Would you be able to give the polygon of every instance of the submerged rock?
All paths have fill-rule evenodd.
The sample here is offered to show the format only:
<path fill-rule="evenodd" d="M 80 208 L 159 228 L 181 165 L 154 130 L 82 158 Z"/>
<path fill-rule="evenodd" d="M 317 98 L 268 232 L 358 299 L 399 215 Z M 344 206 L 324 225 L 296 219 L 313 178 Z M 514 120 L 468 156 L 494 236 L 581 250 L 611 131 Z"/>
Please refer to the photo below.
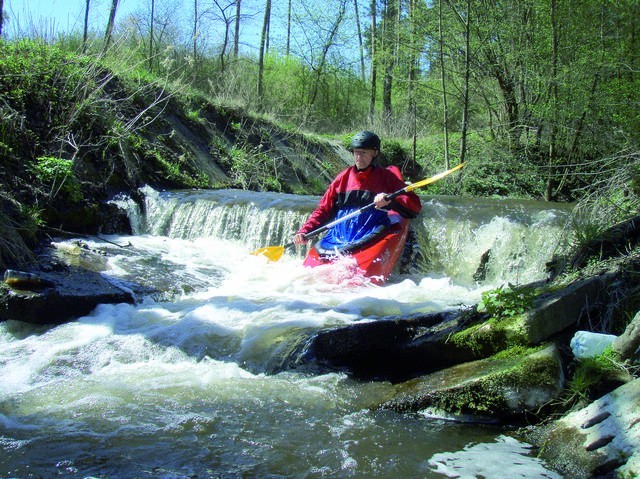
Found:
<path fill-rule="evenodd" d="M 469 318 L 457 311 L 446 311 L 416 318 L 380 320 L 338 327 L 316 333 L 286 360 L 282 362 L 284 368 L 310 368 L 316 371 L 342 371 L 362 379 L 390 380 L 396 382 L 467 361 L 477 359 L 477 354 L 446 340 L 453 334 L 463 329 Z"/>
<path fill-rule="evenodd" d="M 534 413 L 561 394 L 564 384 L 564 376 L 560 356 L 555 346 L 549 346 L 542 350 L 530 353 L 500 358 L 493 357 L 458 365 L 397 385 L 398 394 L 393 399 L 381 405 L 382 409 L 390 409 L 402 412 L 427 412 L 437 416 L 472 417 L 477 420 L 499 421 Z"/>

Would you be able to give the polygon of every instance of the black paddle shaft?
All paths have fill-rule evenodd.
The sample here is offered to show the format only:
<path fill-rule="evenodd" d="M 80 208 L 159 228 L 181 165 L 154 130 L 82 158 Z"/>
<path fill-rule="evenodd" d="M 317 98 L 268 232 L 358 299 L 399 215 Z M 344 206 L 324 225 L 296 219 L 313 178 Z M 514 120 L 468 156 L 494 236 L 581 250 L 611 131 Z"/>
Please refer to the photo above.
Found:
<path fill-rule="evenodd" d="M 308 233 L 304 234 L 305 239 L 311 238 L 325 231 L 334 226 L 358 215 L 375 207 L 375 203 L 372 202 L 351 213 L 333 221 L 314 230 Z M 384 197 L 388 202 L 407 191 L 407 186 L 393 193 L 388 194 Z M 287 247 L 293 245 L 293 243 L 290 243 L 284 246 Z"/>

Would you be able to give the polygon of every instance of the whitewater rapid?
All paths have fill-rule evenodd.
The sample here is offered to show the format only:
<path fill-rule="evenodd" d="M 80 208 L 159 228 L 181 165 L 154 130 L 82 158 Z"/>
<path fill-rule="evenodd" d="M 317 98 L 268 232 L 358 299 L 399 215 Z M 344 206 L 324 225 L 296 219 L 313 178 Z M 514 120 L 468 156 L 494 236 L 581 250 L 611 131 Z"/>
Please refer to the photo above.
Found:
<path fill-rule="evenodd" d="M 377 286 L 354 274 L 349 263 L 325 270 L 303 268 L 300 251 L 287 254 L 275 264 L 250 253 L 259 245 L 282 239 L 260 236 L 251 241 L 222 234 L 204 234 L 192 223 L 186 235 L 151 228 L 136 235 L 117 235 L 56 241 L 62 256 L 72 263 L 90 265 L 119 287 L 135 291 L 135 284 L 164 292 L 140 296 L 135 304 L 105 304 L 79 319 L 59 326 L 35 326 L 12 320 L 0 324 L 0 477 L 194 478 L 370 477 L 559 478 L 531 454 L 530 447 L 496 426 L 457 423 L 420 414 L 401 414 L 376 408 L 395 394 L 395 385 L 384 381 L 359 382 L 341 373 L 310 375 L 294 371 L 271 373 L 272 365 L 291 344 L 321 329 L 364 321 L 378 321 L 464 307 L 478 302 L 483 292 L 504 280 L 476 282 L 438 271 L 394 275 L 385 286 Z M 158 209 L 167 223 L 189 225 L 165 208 Z M 243 217 L 232 202 L 221 214 Z M 80 240 L 87 248 L 73 249 Z M 292 226 L 302 213 L 293 213 Z M 253 231 L 255 225 L 245 224 L 246 231 Z"/>

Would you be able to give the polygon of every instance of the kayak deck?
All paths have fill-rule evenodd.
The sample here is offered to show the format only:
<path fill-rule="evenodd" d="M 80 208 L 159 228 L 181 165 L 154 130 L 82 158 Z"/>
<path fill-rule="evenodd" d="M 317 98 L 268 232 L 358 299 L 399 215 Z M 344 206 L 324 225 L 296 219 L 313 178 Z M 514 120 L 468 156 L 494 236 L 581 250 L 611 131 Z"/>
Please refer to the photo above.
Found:
<path fill-rule="evenodd" d="M 356 260 L 360 272 L 375 284 L 382 284 L 386 282 L 403 252 L 409 229 L 409 220 L 403 218 L 399 223 L 394 224 L 373 241 L 354 251 L 347 254 L 339 253 L 328 255 L 319 253 L 315 246 L 311 248 L 304 261 L 304 266 L 311 267 L 330 264 L 345 256 L 352 257 Z"/>

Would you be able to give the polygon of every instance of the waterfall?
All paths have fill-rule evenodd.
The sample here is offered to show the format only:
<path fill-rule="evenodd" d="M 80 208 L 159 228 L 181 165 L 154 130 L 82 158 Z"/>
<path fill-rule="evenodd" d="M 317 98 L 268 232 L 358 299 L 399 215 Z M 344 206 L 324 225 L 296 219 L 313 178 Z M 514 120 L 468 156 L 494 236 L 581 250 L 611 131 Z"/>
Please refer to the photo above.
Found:
<path fill-rule="evenodd" d="M 402 273 L 417 275 L 439 275 L 449 277 L 459 284 L 523 284 L 545 277 L 545 265 L 555 253 L 561 252 L 567 235 L 566 227 L 571 206 L 561 206 L 528 200 L 445 197 L 424 197 L 422 214 L 412 222 L 412 240 L 404 259 Z M 254 192 L 238 190 L 204 190 L 159 192 L 145 186 L 142 190 L 145 200 L 141 209 L 132 202 L 120 200 L 118 204 L 127 210 L 135 233 L 186 239 L 211 237 L 242 242 L 251 250 L 264 246 L 287 243 L 317 204 L 318 197 L 265 192 Z"/>
<path fill-rule="evenodd" d="M 140 189 L 144 196 L 144 204 L 141 208 L 131 201 L 127 201 L 120 198 L 116 204 L 126 210 L 131 222 L 134 234 L 143 234 L 167 236 L 173 238 L 191 239 L 207 237 L 241 241 L 252 249 L 271 244 L 279 244 L 292 236 L 318 201 L 314 198 L 287 194 L 223 189 L 219 190 L 158 192 L 147 186 Z"/>
<path fill-rule="evenodd" d="M 568 219 L 571 209 L 571 205 L 557 205 L 529 200 L 443 197 L 423 201 L 422 220 L 415 228 L 420 249 L 419 270 L 440 272 L 460 283 L 482 282 L 499 285 L 504 283 L 523 284 L 543 278 L 546 274 L 546 263 L 555 255 L 565 251 L 568 235 Z"/>

